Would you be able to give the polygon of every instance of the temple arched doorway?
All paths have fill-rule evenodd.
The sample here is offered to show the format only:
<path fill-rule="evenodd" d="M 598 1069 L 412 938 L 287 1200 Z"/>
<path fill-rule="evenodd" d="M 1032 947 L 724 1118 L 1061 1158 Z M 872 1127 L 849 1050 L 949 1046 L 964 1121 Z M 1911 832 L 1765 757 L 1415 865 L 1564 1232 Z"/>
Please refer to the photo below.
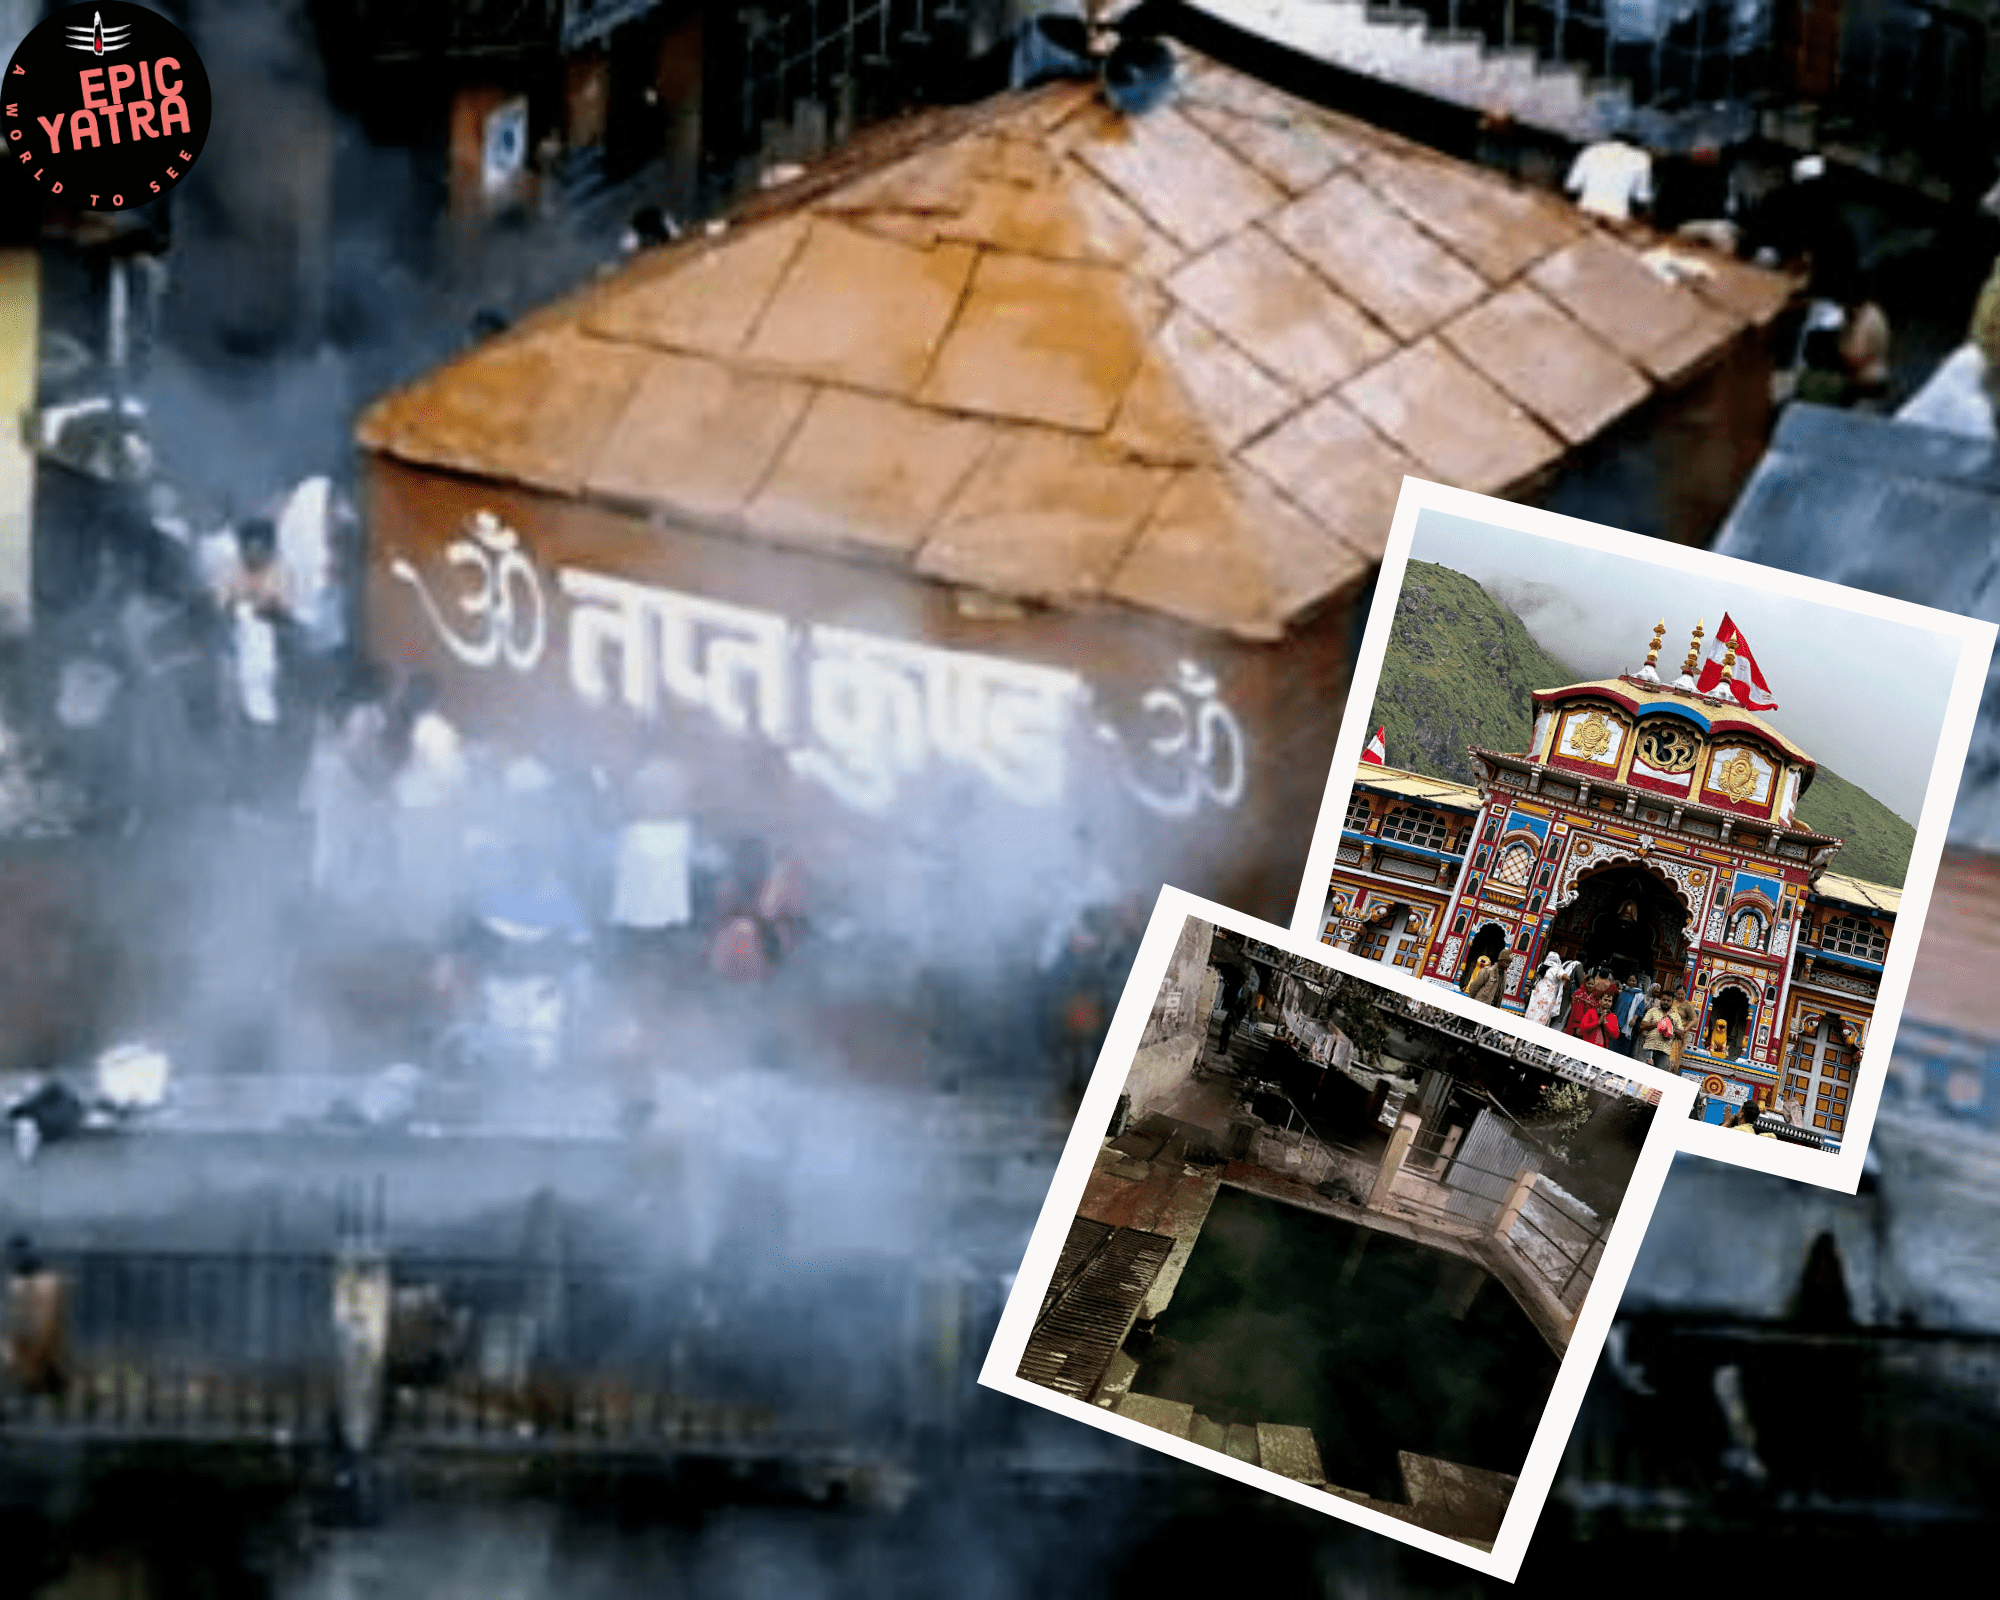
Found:
<path fill-rule="evenodd" d="M 1683 973 L 1689 912 L 1679 893 L 1666 881 L 1638 864 L 1610 866 L 1581 881 L 1574 899 L 1557 913 L 1550 927 L 1550 945 L 1566 960 L 1580 960 L 1587 972 L 1606 966 L 1622 981 L 1636 976 L 1666 985 L 1678 980 Z"/>
<path fill-rule="evenodd" d="M 1717 987 L 1712 997 L 1700 1046 L 1710 1054 L 1732 1062 L 1747 1056 L 1751 1006 L 1749 995 L 1733 983 Z"/>
<path fill-rule="evenodd" d="M 1498 924 L 1490 923 L 1478 930 L 1467 950 L 1457 977 L 1457 984 L 1461 989 L 1469 981 L 1481 956 L 1497 962 L 1508 943 L 1507 931 Z"/>

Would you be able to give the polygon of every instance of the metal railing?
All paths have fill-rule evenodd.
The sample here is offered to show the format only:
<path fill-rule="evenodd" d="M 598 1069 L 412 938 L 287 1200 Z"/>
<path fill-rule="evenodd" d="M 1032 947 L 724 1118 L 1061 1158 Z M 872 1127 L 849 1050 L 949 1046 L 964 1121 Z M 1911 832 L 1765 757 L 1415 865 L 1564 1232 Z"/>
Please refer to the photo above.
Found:
<path fill-rule="evenodd" d="M 1403 1170 L 1414 1170 L 1413 1163 L 1420 1159 L 1446 1163 L 1443 1172 L 1418 1171 L 1418 1175 L 1484 1213 L 1481 1224 L 1490 1229 L 1503 1217 L 1506 1201 L 1451 1180 L 1460 1172 L 1476 1173 L 1512 1190 L 1522 1171 L 1503 1172 L 1467 1162 L 1444 1150 L 1442 1134 L 1419 1134 L 1412 1142 Z M 1525 1201 L 1536 1199 L 1536 1185 L 1531 1184 L 1513 1223 L 1501 1240 L 1551 1284 L 1558 1283 L 1546 1267 L 1512 1240 L 1515 1229 L 1524 1226 L 1547 1243 L 1565 1265 L 1555 1294 L 1564 1302 L 1581 1275 L 1587 1283 L 1592 1276 L 1591 1260 L 1609 1230 L 1610 1222 L 1600 1220 L 1593 1225 L 1570 1217 L 1584 1241 L 1580 1255 L 1533 1219 Z M 1402 1190 L 1395 1197 L 1398 1204 L 1461 1224 L 1469 1219 L 1462 1213 Z M 1560 1210 L 1551 1198 L 1541 1197 L 1541 1204 Z"/>
<path fill-rule="evenodd" d="M 1304 1165 L 1309 1149 L 1317 1152 L 1320 1158 L 1317 1167 L 1322 1182 L 1333 1171 L 1342 1158 L 1379 1170 L 1380 1157 L 1370 1155 L 1355 1147 L 1339 1143 L 1320 1134 L 1307 1115 L 1278 1084 L 1258 1079 L 1249 1086 L 1250 1093 L 1282 1101 L 1287 1109 L 1287 1120 L 1283 1132 L 1288 1139 L 1296 1131 L 1300 1138 L 1301 1160 Z"/>
<path fill-rule="evenodd" d="M 1594 1228 L 1579 1222 L 1575 1225 L 1586 1237 L 1581 1255 L 1573 1255 L 1563 1242 L 1536 1223 L 1524 1205 L 1517 1217 L 1515 1227 L 1525 1225 L 1554 1249 L 1557 1255 L 1570 1266 L 1555 1294 L 1559 1302 L 1567 1304 L 1569 1295 L 1579 1276 L 1584 1278 L 1586 1286 L 1594 1277 L 1592 1259 L 1600 1250 L 1610 1224 L 1600 1221 Z M 1551 1281 L 1546 1270 L 1524 1251 L 1516 1251 L 1541 1271 L 1545 1281 Z"/>
<path fill-rule="evenodd" d="M 814 1397 L 773 1392 L 768 1377 L 786 1365 L 742 1347 L 741 1328 L 708 1313 L 697 1289 L 649 1285 L 636 1274 L 594 1264 L 405 1256 L 390 1260 L 392 1306 L 381 1410 L 382 1432 L 412 1443 L 458 1443 L 541 1451 L 678 1449 L 769 1436 L 782 1408 L 790 1434 L 813 1428 Z M 242 1440 L 310 1444 L 332 1438 L 342 1392 L 342 1361 L 334 1315 L 338 1260 L 330 1253 L 49 1250 L 43 1265 L 63 1286 L 58 1359 L 41 1381 L 0 1387 L 0 1431 L 82 1437 Z"/>
<path fill-rule="evenodd" d="M 1482 1025 L 1453 1012 L 1383 990 L 1378 996 L 1378 1010 L 1554 1075 L 1611 1093 L 1624 1093 L 1626 1080 L 1617 1073 L 1565 1055 L 1546 1046 L 1536 1045 L 1504 1030 Z"/>

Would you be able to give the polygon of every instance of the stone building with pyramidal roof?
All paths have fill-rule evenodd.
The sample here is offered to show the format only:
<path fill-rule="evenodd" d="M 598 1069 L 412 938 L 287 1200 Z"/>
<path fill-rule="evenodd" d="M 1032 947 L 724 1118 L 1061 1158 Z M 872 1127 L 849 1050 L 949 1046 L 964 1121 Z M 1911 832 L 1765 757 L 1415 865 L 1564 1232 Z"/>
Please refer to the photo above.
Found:
<path fill-rule="evenodd" d="M 1339 726 L 1350 657 L 1349 608 L 1376 565 L 1406 473 L 1489 493 L 1523 493 L 1607 424 L 1749 343 L 1790 292 L 1785 279 L 1717 258 L 1704 275 L 1668 282 L 1632 243 L 1597 230 L 1558 201 L 1183 54 L 1169 102 L 1129 118 L 1074 82 L 906 120 L 867 137 L 698 237 L 648 254 L 372 407 L 360 425 L 372 542 L 364 624 L 375 655 L 437 678 L 446 710 L 472 727 L 618 764 L 671 748 L 701 770 L 709 802 L 852 874 L 900 871 L 922 854 L 942 873 L 1006 857 L 1012 877 L 1078 874 L 1080 850 L 1136 884 L 1168 881 L 1278 919 L 1292 900 Z"/>

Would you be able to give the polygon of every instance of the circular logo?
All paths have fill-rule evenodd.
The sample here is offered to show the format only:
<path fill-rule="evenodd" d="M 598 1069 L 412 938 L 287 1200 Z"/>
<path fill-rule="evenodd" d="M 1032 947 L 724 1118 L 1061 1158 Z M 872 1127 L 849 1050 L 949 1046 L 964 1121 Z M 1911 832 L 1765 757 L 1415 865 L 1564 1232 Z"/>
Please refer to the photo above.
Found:
<path fill-rule="evenodd" d="M 210 90 L 204 67 L 186 36 L 158 12 L 122 0 L 93 0 L 55 12 L 27 35 L 7 69 L 0 111 L 7 163 L 22 180 L 62 205 L 101 211 L 132 208 L 156 201 L 183 178 L 201 153 L 212 120 Z"/>

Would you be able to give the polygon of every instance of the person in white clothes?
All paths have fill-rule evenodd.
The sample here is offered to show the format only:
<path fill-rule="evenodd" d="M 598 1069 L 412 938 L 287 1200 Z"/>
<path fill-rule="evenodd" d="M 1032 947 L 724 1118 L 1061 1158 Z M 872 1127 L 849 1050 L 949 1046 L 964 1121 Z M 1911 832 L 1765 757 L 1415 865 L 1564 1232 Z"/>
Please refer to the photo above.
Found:
<path fill-rule="evenodd" d="M 693 924 L 692 872 L 694 844 L 687 776 L 678 764 L 664 759 L 648 762 L 633 778 L 628 798 L 627 819 L 620 833 L 614 870 L 609 920 L 633 952 L 661 949 L 674 943 Z"/>
<path fill-rule="evenodd" d="M 1622 136 L 1586 146 L 1573 162 L 1565 186 L 1583 212 L 1619 225 L 1632 221 L 1635 211 L 1650 207 L 1654 199 L 1652 156 L 1644 149 Z"/>
<path fill-rule="evenodd" d="M 1526 1020 L 1551 1027 L 1559 1026 L 1558 1020 L 1568 968 L 1559 954 L 1551 951 L 1546 958 L 1543 969 L 1532 990 L 1526 1010 Z"/>

